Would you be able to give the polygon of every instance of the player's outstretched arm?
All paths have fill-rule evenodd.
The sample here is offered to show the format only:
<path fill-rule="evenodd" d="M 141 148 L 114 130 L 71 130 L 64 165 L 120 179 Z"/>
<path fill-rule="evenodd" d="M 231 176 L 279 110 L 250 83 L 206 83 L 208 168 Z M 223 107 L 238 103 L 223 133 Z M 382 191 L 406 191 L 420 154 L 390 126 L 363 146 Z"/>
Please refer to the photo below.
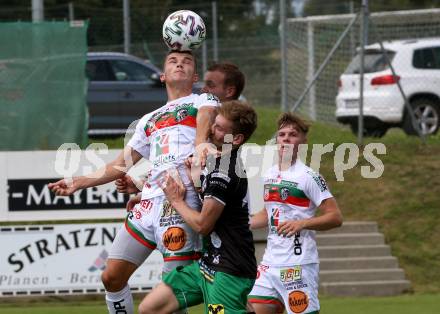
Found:
<path fill-rule="evenodd" d="M 216 111 L 216 107 L 210 106 L 204 106 L 199 109 L 196 117 L 197 123 L 196 135 L 195 144 L 196 147 L 200 144 L 207 142 L 208 137 L 210 133 L 210 128 L 212 124 L 215 119 Z"/>
<path fill-rule="evenodd" d="M 65 196 L 73 194 L 75 191 L 89 187 L 101 185 L 115 180 L 125 175 L 126 172 L 143 157 L 140 154 L 129 146 L 126 146 L 116 159 L 91 174 L 84 176 L 74 177 L 70 179 L 62 179 L 56 182 L 48 184 L 48 187 L 57 195 Z"/>

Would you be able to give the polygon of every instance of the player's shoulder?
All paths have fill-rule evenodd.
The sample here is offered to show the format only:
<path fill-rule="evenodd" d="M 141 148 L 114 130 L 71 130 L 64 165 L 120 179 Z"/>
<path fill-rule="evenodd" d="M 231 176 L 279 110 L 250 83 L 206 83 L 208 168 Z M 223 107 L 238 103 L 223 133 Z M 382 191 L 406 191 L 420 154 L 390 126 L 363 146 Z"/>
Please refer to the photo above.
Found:
<path fill-rule="evenodd" d="M 312 184 L 316 184 L 319 189 L 320 189 L 322 193 L 323 191 L 328 190 L 328 187 L 326 182 L 322 175 L 318 172 L 314 170 L 310 167 L 301 162 L 302 163 L 298 164 L 299 168 L 298 170 L 301 171 L 303 179 L 307 181 L 312 182 Z"/>
<path fill-rule="evenodd" d="M 214 95 L 210 93 L 204 93 L 200 94 L 193 94 L 197 100 L 197 102 L 201 105 L 207 104 L 210 105 L 218 105 L 220 102 L 218 98 Z"/>

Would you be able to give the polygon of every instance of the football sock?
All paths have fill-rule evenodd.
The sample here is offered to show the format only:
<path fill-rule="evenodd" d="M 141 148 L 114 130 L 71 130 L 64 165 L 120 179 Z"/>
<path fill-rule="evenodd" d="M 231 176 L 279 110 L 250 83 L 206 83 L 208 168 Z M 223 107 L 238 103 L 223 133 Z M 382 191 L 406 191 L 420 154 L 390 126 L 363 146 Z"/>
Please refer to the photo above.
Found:
<path fill-rule="evenodd" d="M 127 284 L 121 291 L 115 292 L 110 292 L 106 291 L 106 301 L 109 313 L 112 314 L 134 314 L 133 303 L 133 298 L 130 289 Z"/>

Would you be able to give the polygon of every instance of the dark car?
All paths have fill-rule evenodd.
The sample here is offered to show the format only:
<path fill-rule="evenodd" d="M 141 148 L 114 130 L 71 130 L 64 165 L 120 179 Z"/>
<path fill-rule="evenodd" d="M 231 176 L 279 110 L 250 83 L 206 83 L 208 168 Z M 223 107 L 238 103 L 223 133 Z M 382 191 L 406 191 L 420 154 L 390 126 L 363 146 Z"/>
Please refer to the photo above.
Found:
<path fill-rule="evenodd" d="M 87 54 L 86 74 L 89 80 L 87 99 L 89 110 L 89 135 L 107 135 L 124 134 L 130 124 L 144 115 L 164 105 L 167 101 L 166 87 L 160 81 L 161 70 L 149 62 L 128 54 L 109 52 L 92 52 Z"/>

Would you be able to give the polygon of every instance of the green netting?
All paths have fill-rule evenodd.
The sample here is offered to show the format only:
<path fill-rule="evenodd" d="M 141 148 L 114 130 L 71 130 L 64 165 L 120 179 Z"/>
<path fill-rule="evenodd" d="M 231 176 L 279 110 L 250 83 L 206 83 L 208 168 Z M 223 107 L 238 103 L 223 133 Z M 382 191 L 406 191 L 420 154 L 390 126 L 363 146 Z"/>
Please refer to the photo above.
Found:
<path fill-rule="evenodd" d="M 29 23 L 25 21 L 15 23 L 0 23 L 0 150 L 38 150 L 56 149 L 62 144 L 68 142 L 74 142 L 84 147 L 87 142 L 88 111 L 86 103 L 87 81 L 85 75 L 85 68 L 87 49 L 86 37 L 87 31 L 87 23 L 53 22 Z"/>

